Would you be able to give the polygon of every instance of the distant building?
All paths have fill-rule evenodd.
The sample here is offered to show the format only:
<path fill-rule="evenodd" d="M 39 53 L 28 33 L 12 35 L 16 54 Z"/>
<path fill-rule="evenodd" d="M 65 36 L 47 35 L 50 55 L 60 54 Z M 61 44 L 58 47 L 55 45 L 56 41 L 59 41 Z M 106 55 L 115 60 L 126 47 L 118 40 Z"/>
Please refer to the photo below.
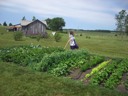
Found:
<path fill-rule="evenodd" d="M 32 21 L 23 20 L 21 21 L 22 31 L 23 31 L 25 35 L 35 35 L 39 34 L 44 35 L 46 34 L 46 28 L 47 26 L 46 21 L 41 21 L 37 19 L 37 20 L 30 22 Z"/>
<path fill-rule="evenodd" d="M 11 31 L 21 31 L 26 35 L 38 35 L 39 34 L 43 36 L 46 35 L 46 31 L 47 25 L 46 21 L 41 21 L 37 19 L 38 20 L 33 21 L 21 20 L 21 23 L 19 24 L 13 25 L 8 27 L 8 30 Z"/>
<path fill-rule="evenodd" d="M 9 31 L 20 31 L 22 27 L 21 24 L 17 24 L 15 25 L 10 26 L 6 29 Z"/>

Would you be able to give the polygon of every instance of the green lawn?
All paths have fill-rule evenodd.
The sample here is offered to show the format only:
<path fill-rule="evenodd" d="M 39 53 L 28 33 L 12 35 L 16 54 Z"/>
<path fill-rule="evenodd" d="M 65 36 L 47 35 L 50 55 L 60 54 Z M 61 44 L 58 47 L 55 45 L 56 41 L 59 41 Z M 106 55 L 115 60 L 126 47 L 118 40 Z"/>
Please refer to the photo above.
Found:
<path fill-rule="evenodd" d="M 80 32 L 76 32 L 77 35 L 75 36 L 76 38 L 76 40 L 80 48 L 81 49 L 85 49 L 89 51 L 90 53 L 102 55 L 106 56 L 113 57 L 127 58 L 128 56 L 128 50 L 127 52 L 128 46 L 128 37 L 126 36 L 125 35 L 122 41 L 121 37 L 115 36 L 115 33 L 109 33 L 93 32 L 86 32 L 82 33 L 82 36 L 79 35 L 81 34 Z M 36 45 L 38 44 L 42 46 L 57 46 L 64 47 L 68 39 L 68 34 L 63 34 L 61 33 L 62 38 L 60 42 L 56 42 L 54 39 L 54 38 L 51 33 L 51 31 L 48 31 L 49 37 L 48 39 L 42 39 L 38 42 L 36 39 L 32 39 L 28 37 L 23 37 L 23 40 L 21 41 L 15 41 L 13 38 L 13 32 L 7 32 L 4 27 L 0 27 L 0 48 L 8 47 L 12 46 L 23 45 L 28 45 L 32 44 Z M 69 44 L 66 49 L 69 50 Z M 89 36 L 91 38 L 86 38 Z"/>
<path fill-rule="evenodd" d="M 87 86 L 83 85 L 80 81 L 76 81 L 66 78 L 62 77 L 58 78 L 42 72 L 35 72 L 31 70 L 26 67 L 18 66 L 12 63 L 10 63 L 0 62 L 0 96 L 127 96 L 128 94 L 120 93 L 117 91 L 107 89 L 94 86 Z"/>

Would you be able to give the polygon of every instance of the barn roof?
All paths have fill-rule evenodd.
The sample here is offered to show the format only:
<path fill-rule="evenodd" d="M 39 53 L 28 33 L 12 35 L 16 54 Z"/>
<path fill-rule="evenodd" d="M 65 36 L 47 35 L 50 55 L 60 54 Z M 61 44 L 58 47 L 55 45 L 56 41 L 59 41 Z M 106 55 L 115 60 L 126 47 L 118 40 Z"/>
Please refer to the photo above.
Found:
<path fill-rule="evenodd" d="M 41 22 L 47 26 L 47 22 L 45 21 L 41 21 Z"/>
<path fill-rule="evenodd" d="M 24 26 L 25 26 L 31 23 L 31 21 L 25 20 L 21 20 L 21 25 Z"/>
<path fill-rule="evenodd" d="M 34 21 L 22 20 L 21 19 L 21 24 L 22 26 L 26 26 L 33 22 L 37 21 L 36 20 Z M 37 20 L 41 22 L 45 25 L 47 26 L 47 25 L 46 21 L 41 21 L 37 19 Z"/>

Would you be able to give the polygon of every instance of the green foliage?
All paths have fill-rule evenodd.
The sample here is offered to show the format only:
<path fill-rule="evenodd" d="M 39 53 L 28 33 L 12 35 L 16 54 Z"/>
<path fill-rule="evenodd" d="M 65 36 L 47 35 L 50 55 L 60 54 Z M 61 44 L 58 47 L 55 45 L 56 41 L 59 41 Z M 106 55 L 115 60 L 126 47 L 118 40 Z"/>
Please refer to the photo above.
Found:
<path fill-rule="evenodd" d="M 63 18 L 57 17 L 52 19 L 51 18 L 49 25 L 47 26 L 49 26 L 51 30 L 55 31 L 59 31 L 63 29 L 62 28 L 65 26 L 65 22 Z"/>
<path fill-rule="evenodd" d="M 48 18 L 44 20 L 47 22 L 48 28 L 46 29 L 50 29 L 50 26 L 49 25 L 52 19 Z"/>
<path fill-rule="evenodd" d="M 124 73 L 128 72 L 128 59 L 124 59 L 119 65 L 118 63 L 117 69 L 114 70 L 114 71 L 108 80 L 106 81 L 105 86 L 105 87 L 113 89 L 114 88 L 119 84 L 120 80 L 121 80 Z"/>
<path fill-rule="evenodd" d="M 20 65 L 25 66 L 29 65 L 32 66 L 32 64 L 40 62 L 42 58 L 43 58 L 46 53 L 49 54 L 53 52 L 64 51 L 62 48 L 57 48 L 51 47 L 47 48 L 49 47 L 42 47 L 38 45 L 37 46 L 31 45 L 29 46 L 22 46 L 9 48 L 5 48 L 0 50 L 0 55 L 1 53 L 0 60 L 2 60 L 8 62 L 13 62 Z"/>
<path fill-rule="evenodd" d="M 37 72 L 33 71 L 28 68 L 20 66 L 18 66 L 12 63 L 2 62 L 0 62 L 0 95 L 3 96 L 128 96 L 128 95 L 114 90 L 111 90 L 103 88 L 92 86 L 86 86 L 80 82 L 75 80 L 73 80 L 66 78 L 59 78 L 52 75 L 46 74 L 47 73 Z"/>
<path fill-rule="evenodd" d="M 35 21 L 36 19 L 35 15 L 34 17 L 33 15 L 32 21 Z"/>
<path fill-rule="evenodd" d="M 79 35 L 82 36 L 82 33 Z"/>
<path fill-rule="evenodd" d="M 127 10 L 122 10 L 116 15 L 116 19 L 117 23 L 116 22 L 117 27 L 117 31 L 121 33 L 120 34 L 124 35 L 124 32 L 127 32 L 128 19 L 128 15 L 126 11 Z"/>
<path fill-rule="evenodd" d="M 118 65 L 121 61 L 122 60 L 116 59 L 114 60 L 113 60 L 105 67 L 99 72 L 95 74 L 96 75 L 92 77 L 90 81 L 91 84 L 94 85 L 100 85 L 102 82 L 102 86 L 104 84 L 114 71 L 117 67 Z"/>
<path fill-rule="evenodd" d="M 86 36 L 87 40 L 88 39 L 92 38 L 90 36 Z"/>
<path fill-rule="evenodd" d="M 68 74 L 70 71 L 69 69 L 80 66 L 80 60 L 88 55 L 88 52 L 81 50 L 77 50 L 79 51 L 67 51 L 59 53 L 53 53 L 50 55 L 45 55 L 41 61 L 41 63 L 40 61 L 37 65 L 36 63 L 35 69 L 38 70 L 42 71 L 46 71 L 56 76 L 59 76 Z"/>
<path fill-rule="evenodd" d="M 28 46 L 21 46 L 17 47 L 7 48 L 0 49 L 0 61 L 11 62 L 13 62 L 19 65 L 26 66 L 27 66 L 33 70 L 47 72 L 55 76 L 67 76 L 73 69 L 80 68 L 84 71 L 95 66 L 89 74 L 86 74 L 85 79 L 91 77 L 91 84 L 94 85 L 102 85 L 108 88 L 114 88 L 119 84 L 122 77 L 124 73 L 128 72 L 128 59 L 111 59 L 104 61 L 105 59 L 104 57 L 96 55 L 92 55 L 88 53 L 88 52 L 84 50 L 66 51 L 62 48 L 42 47 L 40 45 L 34 46 L 36 45 L 32 45 Z M 127 86 L 127 81 L 125 84 L 126 88 Z M 97 66 L 95 65 L 100 64 Z M 86 66 L 85 67 L 85 68 L 82 67 Z"/>
<path fill-rule="evenodd" d="M 60 33 L 57 32 L 54 36 L 56 42 L 59 42 L 61 40 L 62 36 L 61 37 Z"/>
<path fill-rule="evenodd" d="M 99 32 L 87 32 L 83 31 L 82 35 L 84 36 L 79 36 L 80 32 L 79 30 L 78 32 L 78 36 L 76 36 L 76 40 L 78 41 L 80 48 L 80 49 L 84 49 L 88 50 L 93 53 L 97 53 L 97 54 L 106 56 L 111 57 L 115 57 L 126 58 L 128 57 L 127 53 L 128 55 L 127 47 L 121 47 L 124 46 L 128 46 L 128 41 L 127 43 L 128 39 L 127 36 L 125 36 L 123 41 L 119 40 L 121 39 L 116 37 L 114 32 L 109 33 Z M 13 32 L 7 32 L 7 27 L 5 26 L 0 26 L 0 48 L 7 47 L 23 45 L 28 45 L 32 43 L 35 45 L 40 44 L 42 46 L 59 46 L 64 47 L 64 46 L 66 43 L 68 39 L 68 35 L 66 34 L 59 33 L 63 35 L 63 38 L 61 38 L 61 42 L 55 43 L 54 37 L 52 36 L 51 35 L 51 31 L 49 30 L 47 30 L 47 32 L 51 37 L 46 40 L 42 39 L 40 39 L 40 42 L 37 42 L 37 41 L 30 38 L 23 38 L 23 40 L 18 42 L 14 40 L 13 36 Z M 90 36 L 92 38 L 90 39 L 86 39 L 86 36 Z M 69 45 L 66 49 L 66 50 L 70 48 Z"/>
<path fill-rule="evenodd" d="M 26 20 L 25 15 L 22 19 L 22 20 Z"/>
<path fill-rule="evenodd" d="M 7 26 L 7 23 L 5 22 L 4 21 L 3 26 Z"/>
<path fill-rule="evenodd" d="M 128 26 L 126 26 L 126 34 L 128 37 Z"/>
<path fill-rule="evenodd" d="M 12 23 L 9 23 L 9 26 L 12 26 Z"/>
<path fill-rule="evenodd" d="M 86 63 L 85 61 L 84 65 L 81 66 L 81 71 L 85 71 L 90 68 L 91 68 L 104 61 L 104 57 L 102 56 L 95 55 L 91 55 L 91 57 L 90 55 L 87 61 L 86 59 Z"/>
<path fill-rule="evenodd" d="M 14 40 L 17 41 L 18 41 L 22 40 L 23 36 L 23 32 L 17 31 L 15 32 L 14 33 Z"/>
<path fill-rule="evenodd" d="M 41 34 L 38 34 L 36 38 L 38 42 L 39 42 L 41 38 Z"/>
<path fill-rule="evenodd" d="M 91 72 L 85 75 L 85 79 L 86 79 L 95 74 L 98 72 L 108 64 L 109 64 L 109 63 L 111 60 L 112 59 L 105 61 L 98 65 L 97 67 L 93 68 Z"/>

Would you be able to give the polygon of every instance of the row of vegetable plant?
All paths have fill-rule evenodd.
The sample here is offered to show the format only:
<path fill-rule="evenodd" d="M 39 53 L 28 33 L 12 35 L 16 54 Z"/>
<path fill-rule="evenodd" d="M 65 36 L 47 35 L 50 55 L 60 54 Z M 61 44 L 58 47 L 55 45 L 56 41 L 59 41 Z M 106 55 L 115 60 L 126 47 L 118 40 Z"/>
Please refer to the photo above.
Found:
<path fill-rule="evenodd" d="M 105 59 L 101 56 L 97 56 L 88 54 L 83 54 L 83 51 L 82 54 L 80 52 L 78 53 L 82 55 L 78 55 L 78 54 L 72 58 L 71 56 L 69 59 L 62 61 L 58 64 L 56 65 L 58 66 L 53 67 L 49 72 L 57 76 L 64 75 L 68 75 L 66 74 L 70 73 L 71 70 L 75 70 L 73 69 L 76 68 L 74 69 L 79 68 L 84 65 L 90 65 L 88 64 L 92 65 L 90 64 L 94 65 L 92 64 L 98 64 L 99 60 L 100 62 Z M 88 66 L 89 69 L 91 66 Z M 94 60 L 95 62 L 96 63 L 93 62 Z M 91 63 L 88 63 L 89 62 Z"/>
<path fill-rule="evenodd" d="M 91 68 L 104 61 L 105 59 L 105 57 L 96 55 L 90 55 L 89 58 L 90 59 L 85 61 L 87 62 L 83 62 L 85 63 L 79 68 L 81 68 L 81 72 L 82 70 L 83 72 L 90 68 Z"/>
<path fill-rule="evenodd" d="M 34 68 L 37 70 L 46 72 L 46 71 L 55 75 L 55 76 L 59 76 L 68 74 L 69 73 L 71 68 L 74 68 L 80 66 L 80 64 L 83 64 L 78 62 L 82 62 L 80 61 L 84 59 L 83 58 L 85 59 L 86 58 L 89 56 L 88 52 L 84 50 L 77 50 L 75 51 L 69 51 L 61 52 L 61 53 L 59 52 L 53 53 L 49 55 L 45 55 L 43 59 L 40 61 L 42 62 L 40 62 L 35 65 L 34 65 L 33 69 Z"/>
<path fill-rule="evenodd" d="M 117 65 L 117 69 L 115 69 L 111 76 L 109 77 L 111 78 L 107 78 L 109 79 L 105 82 L 104 86 L 108 88 L 112 88 L 111 89 L 116 87 L 120 82 L 124 73 L 128 72 L 128 59 L 123 59 L 125 60 L 122 60 L 120 64 Z"/>
<path fill-rule="evenodd" d="M 100 85 L 100 84 L 105 82 L 107 80 L 117 67 L 117 66 L 121 61 L 121 59 L 114 59 L 109 63 L 111 64 L 109 64 L 100 71 L 93 76 L 90 81 L 91 84 L 96 85 Z"/>
<path fill-rule="evenodd" d="M 114 88 L 119 84 L 123 74 L 128 72 L 128 59 L 110 59 L 105 61 L 105 57 L 96 55 L 89 54 L 86 50 L 85 50 L 65 51 L 63 48 L 55 47 L 42 47 L 38 45 L 37 46 L 33 45 L 28 46 L 22 46 L 7 48 L 0 49 L 0 60 L 8 62 L 13 62 L 20 65 L 24 66 L 28 66 L 35 70 L 46 72 L 47 72 L 56 76 L 65 76 L 71 72 L 72 69 L 79 68 L 82 70 L 80 71 L 85 71 L 90 68 L 93 68 L 91 72 L 85 76 L 84 80 L 90 77 L 91 77 L 90 82 L 91 84 L 96 85 L 102 85 L 108 88 Z M 128 85 L 127 80 L 125 83 L 125 87 L 128 88 Z"/>
<path fill-rule="evenodd" d="M 97 67 L 93 68 L 91 72 L 85 75 L 84 81 L 85 80 L 91 76 L 97 73 L 98 72 L 108 64 L 110 64 L 108 63 L 112 60 L 110 59 L 108 60 L 103 62 L 98 65 Z"/>
<path fill-rule="evenodd" d="M 0 49 L 0 54 L 1 54 L 0 56 L 0 60 L 8 62 L 13 62 L 17 64 L 25 66 L 30 65 L 33 63 L 37 63 L 41 61 L 45 54 L 50 54 L 54 52 L 62 52 L 65 50 L 62 48 L 58 47 L 54 48 L 56 47 L 42 47 L 38 45 L 34 46 L 36 45 L 29 45 L 27 46 L 22 46 L 7 48 Z"/>
<path fill-rule="evenodd" d="M 103 56 L 91 55 L 86 51 L 84 50 L 66 51 L 64 49 L 56 47 L 57 48 L 51 47 L 42 47 L 38 45 L 37 46 L 33 45 L 29 45 L 31 46 L 21 46 L 8 48 L 0 49 L 0 55 L 1 53 L 0 59 L 3 61 L 9 62 L 13 62 L 20 65 L 24 66 L 28 66 L 35 70 L 43 71 L 46 72 L 46 71 L 57 76 L 65 75 L 69 73 L 73 68 L 81 68 L 83 70 L 82 68 L 84 68 L 84 71 L 93 66 L 94 66 L 100 62 L 104 61 L 104 57 Z M 86 67 L 83 67 L 84 66 Z"/>

